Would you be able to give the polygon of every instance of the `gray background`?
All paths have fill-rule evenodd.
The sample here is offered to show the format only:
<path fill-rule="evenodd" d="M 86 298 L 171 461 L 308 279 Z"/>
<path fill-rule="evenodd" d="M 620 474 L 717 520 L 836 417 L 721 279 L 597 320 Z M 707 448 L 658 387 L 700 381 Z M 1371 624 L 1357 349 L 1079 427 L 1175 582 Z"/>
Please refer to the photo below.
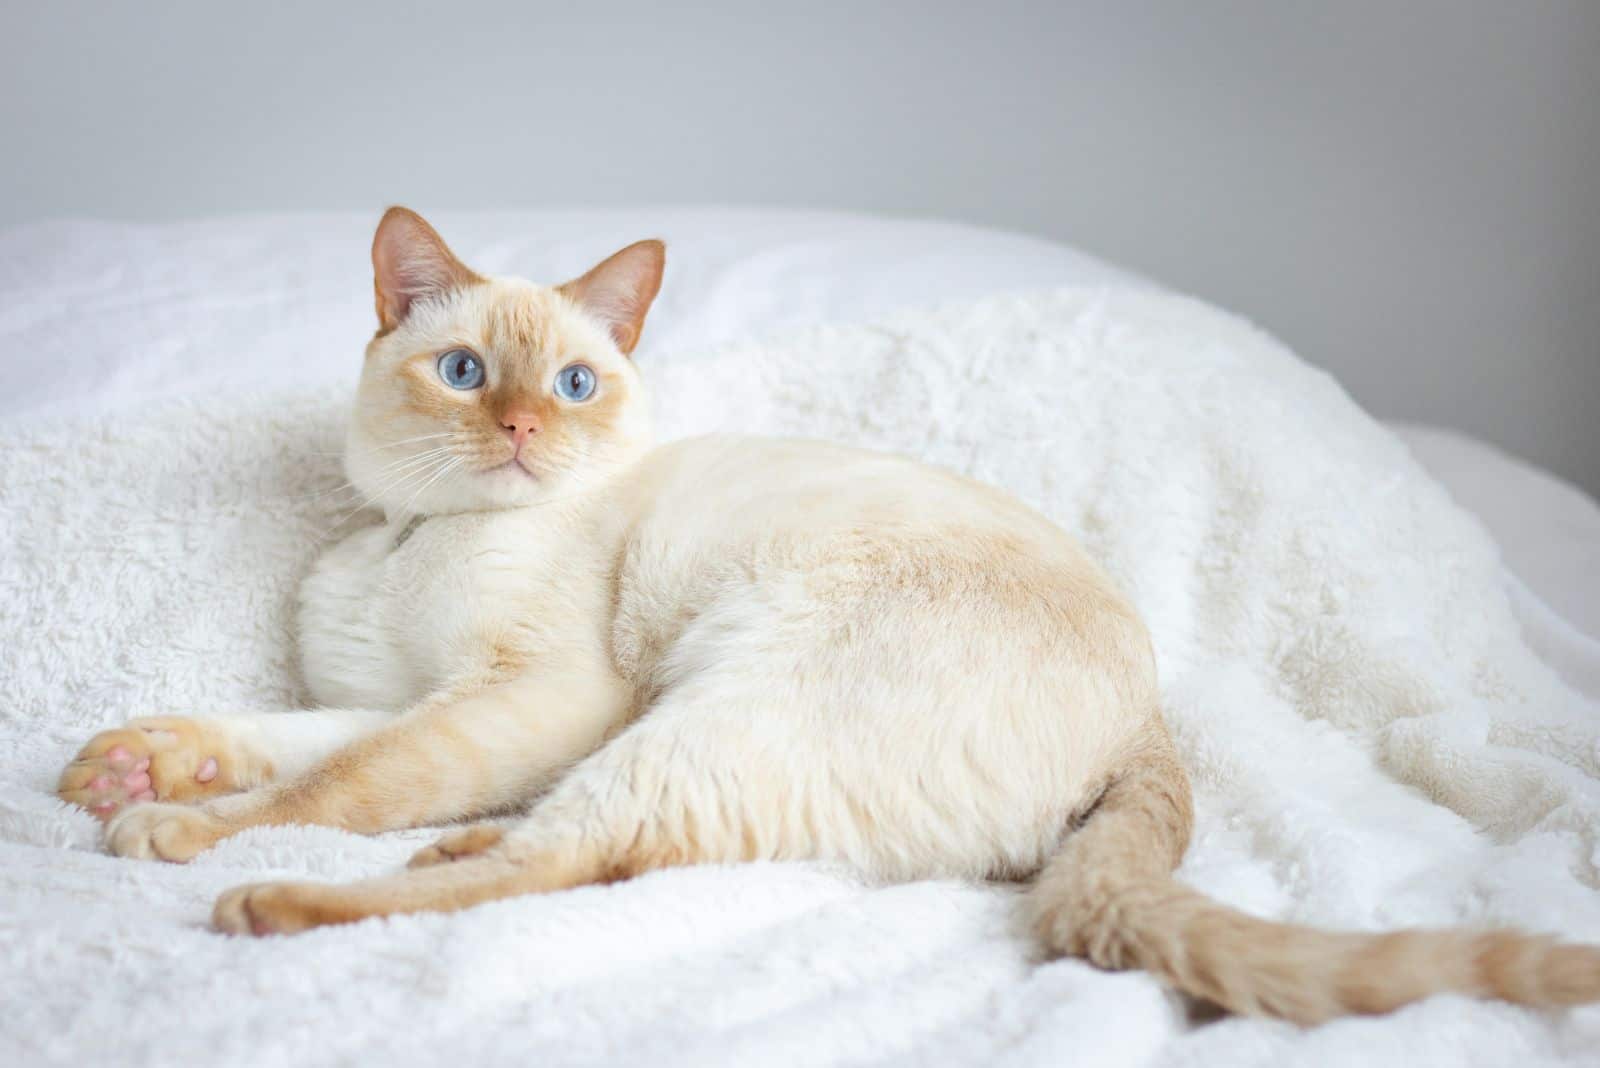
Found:
<path fill-rule="evenodd" d="M 969 220 L 1063 239 L 1254 318 L 1336 375 L 1373 412 L 1470 430 L 1600 492 L 1600 2 L 1445 2 L 1042 4 L 858 3 L 765 10 L 746 4 L 613 3 L 88 4 L 0 1 L 0 224 L 61 216 L 156 219 L 268 209 L 376 209 L 396 200 L 427 210 L 590 204 L 696 202 L 824 206 Z"/>

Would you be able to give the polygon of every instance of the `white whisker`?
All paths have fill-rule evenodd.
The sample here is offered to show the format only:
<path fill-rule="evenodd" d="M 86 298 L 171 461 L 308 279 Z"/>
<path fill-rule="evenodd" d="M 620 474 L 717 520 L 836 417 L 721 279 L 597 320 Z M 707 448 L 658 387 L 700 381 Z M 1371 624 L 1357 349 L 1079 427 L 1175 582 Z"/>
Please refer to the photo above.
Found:
<path fill-rule="evenodd" d="M 457 457 L 449 462 L 416 490 L 401 508 L 397 510 L 397 515 L 409 515 L 411 504 L 416 501 L 421 494 L 442 478 L 465 463 L 464 458 Z"/>
<path fill-rule="evenodd" d="M 377 449 L 390 449 L 419 442 L 454 436 L 456 431 L 446 431 L 407 438 L 376 446 Z"/>
<path fill-rule="evenodd" d="M 373 474 L 373 480 L 380 480 L 398 473 L 404 473 L 414 466 L 434 459 L 452 451 L 452 447 L 447 445 L 428 450 L 415 456 L 403 457 L 391 462 Z M 347 480 L 340 485 L 327 490 L 294 498 L 298 500 L 314 500 L 347 489 L 359 492 L 354 483 Z"/>
<path fill-rule="evenodd" d="M 423 462 L 417 462 L 390 480 L 333 525 L 323 536 L 321 540 L 325 541 L 352 519 L 374 504 L 381 498 L 393 492 L 404 492 L 404 488 L 410 483 L 419 482 L 437 471 L 439 466 L 447 467 L 456 461 L 443 456 L 431 455 Z"/>

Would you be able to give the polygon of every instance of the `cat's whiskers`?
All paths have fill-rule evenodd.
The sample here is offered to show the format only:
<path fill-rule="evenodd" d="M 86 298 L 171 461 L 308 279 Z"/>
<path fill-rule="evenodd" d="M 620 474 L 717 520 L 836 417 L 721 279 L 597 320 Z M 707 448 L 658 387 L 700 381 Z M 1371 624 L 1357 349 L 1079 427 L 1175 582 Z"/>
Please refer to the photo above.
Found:
<path fill-rule="evenodd" d="M 454 436 L 455 431 L 444 431 L 411 437 L 372 447 L 381 451 L 419 442 Z"/>
<path fill-rule="evenodd" d="M 437 482 L 465 464 L 465 459 L 461 457 L 456 457 L 445 464 L 443 468 L 416 489 L 403 505 L 397 510 L 395 514 L 402 517 L 410 515 L 410 507 L 426 490 Z"/>
<path fill-rule="evenodd" d="M 436 474 L 440 468 L 447 468 L 452 464 L 458 462 L 460 458 L 452 459 L 445 454 L 451 450 L 443 449 L 430 452 L 423 463 L 421 458 L 412 458 L 415 462 L 374 492 L 327 530 L 320 540 L 325 542 L 352 519 L 375 504 L 381 498 L 396 492 L 405 492 L 410 486 Z"/>
<path fill-rule="evenodd" d="M 406 438 L 383 444 L 368 446 L 372 451 L 388 450 L 419 442 L 454 436 L 455 431 L 445 431 Z M 336 451 L 314 450 L 312 455 L 341 458 L 347 454 L 347 450 L 341 449 Z"/>
<path fill-rule="evenodd" d="M 391 462 L 377 472 L 374 477 L 381 477 L 396 470 L 408 468 L 423 461 L 430 461 L 444 455 L 453 454 L 456 450 L 454 443 L 435 447 L 407 457 L 400 458 Z"/>
<path fill-rule="evenodd" d="M 412 463 L 426 458 L 430 459 L 451 451 L 453 446 L 447 445 L 433 448 L 417 455 L 399 458 L 386 465 L 373 474 L 374 479 L 381 479 Z M 298 501 L 318 500 L 326 496 L 346 490 L 358 490 L 352 481 L 346 480 L 337 486 L 314 493 L 296 496 L 290 499 Z"/>

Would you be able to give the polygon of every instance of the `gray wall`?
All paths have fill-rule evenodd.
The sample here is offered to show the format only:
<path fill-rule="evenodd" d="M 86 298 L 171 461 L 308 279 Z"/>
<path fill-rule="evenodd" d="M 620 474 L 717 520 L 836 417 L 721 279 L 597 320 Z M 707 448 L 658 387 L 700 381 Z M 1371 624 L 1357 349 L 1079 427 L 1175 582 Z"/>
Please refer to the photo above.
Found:
<path fill-rule="evenodd" d="M 1052 5 L 856 3 L 761 11 L 747 4 L 528 4 L 242 4 L 211 2 L 88 5 L 0 0 L 1 223 L 67 214 L 149 219 L 261 209 L 346 208 L 368 211 L 393 200 L 431 209 L 685 201 L 796 204 L 959 218 L 1062 238 L 1251 316 L 1336 373 L 1372 411 L 1463 427 L 1600 491 L 1600 3 L 1469 0 Z"/>

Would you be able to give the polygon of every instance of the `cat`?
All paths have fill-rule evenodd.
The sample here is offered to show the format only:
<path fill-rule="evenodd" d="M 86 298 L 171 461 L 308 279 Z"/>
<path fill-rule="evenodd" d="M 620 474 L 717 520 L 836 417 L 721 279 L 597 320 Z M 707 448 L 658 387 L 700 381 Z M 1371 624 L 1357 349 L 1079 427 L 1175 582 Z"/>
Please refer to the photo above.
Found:
<path fill-rule="evenodd" d="M 1344 1013 L 1383 1012 L 1444 989 L 1544 1006 L 1600 999 L 1600 950 L 1507 932 L 1330 933 L 1248 917 L 1177 882 L 1193 819 L 1189 782 L 1162 719 L 1152 643 L 1136 610 L 1064 531 L 1000 491 L 909 460 L 821 443 L 709 436 L 652 448 L 646 392 L 632 355 L 664 274 L 664 245 L 642 240 L 560 287 L 483 276 L 464 265 L 420 215 L 390 208 L 372 242 L 378 331 L 368 346 L 346 444 L 346 474 L 386 520 L 347 536 L 319 559 L 302 586 L 298 637 L 306 686 L 320 708 L 281 715 L 144 718 L 93 737 L 63 773 L 58 793 L 103 817 L 114 854 L 183 862 L 244 827 L 316 823 L 369 833 L 526 811 L 519 823 L 466 825 L 419 852 L 406 872 L 347 885 L 273 883 L 235 888 L 218 899 L 212 921 L 221 932 L 269 934 L 627 878 L 663 866 L 765 859 L 842 861 L 872 879 L 1032 879 L 1025 906 L 1044 947 L 1110 968 L 1143 968 L 1222 1008 L 1315 1023 Z"/>

